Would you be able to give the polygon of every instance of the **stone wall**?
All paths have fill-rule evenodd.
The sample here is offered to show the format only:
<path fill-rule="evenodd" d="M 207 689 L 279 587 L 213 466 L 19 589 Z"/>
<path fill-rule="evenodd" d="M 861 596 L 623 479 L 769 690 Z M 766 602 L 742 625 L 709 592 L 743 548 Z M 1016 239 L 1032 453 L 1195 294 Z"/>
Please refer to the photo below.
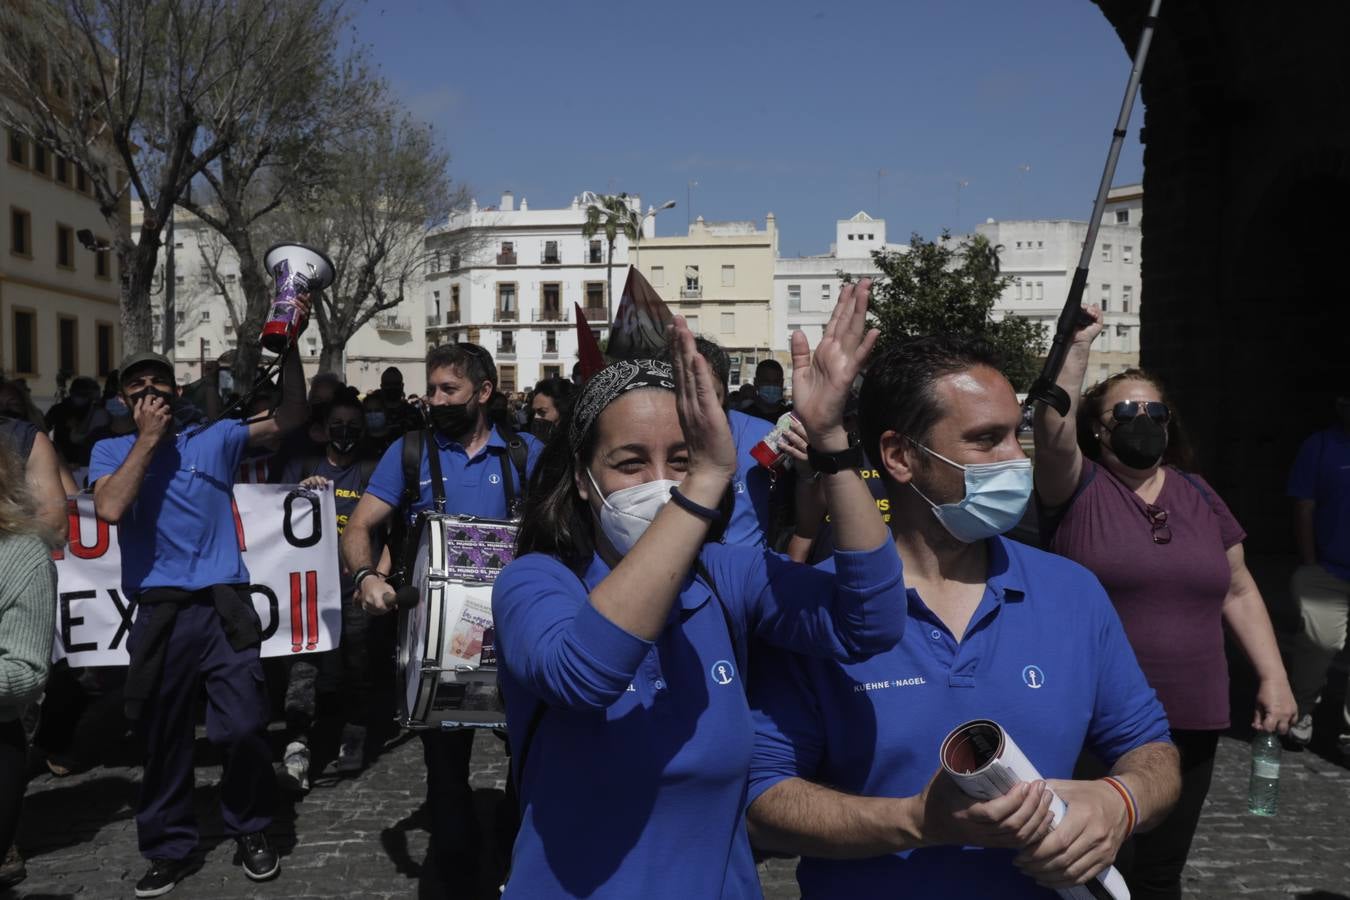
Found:
<path fill-rule="evenodd" d="M 1143 225 L 1141 364 L 1166 378 L 1197 451 L 1198 466 L 1233 508 L 1251 536 L 1249 547 L 1265 553 L 1293 550 L 1290 508 L 1282 493 L 1289 465 L 1303 436 L 1332 421 L 1332 399 L 1350 392 L 1350 310 L 1343 277 L 1350 225 L 1350 58 L 1342 44 L 1350 29 L 1350 4 L 1252 4 L 1210 0 L 1165 0 L 1143 81 L 1146 215 Z M 1132 54 L 1142 25 L 1144 0 L 1095 0 Z"/>

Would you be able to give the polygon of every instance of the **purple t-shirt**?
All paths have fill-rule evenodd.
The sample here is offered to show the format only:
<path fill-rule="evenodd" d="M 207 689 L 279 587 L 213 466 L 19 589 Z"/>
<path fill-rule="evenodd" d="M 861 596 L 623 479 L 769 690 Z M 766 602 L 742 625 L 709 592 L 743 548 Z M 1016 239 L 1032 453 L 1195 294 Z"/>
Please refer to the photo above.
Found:
<path fill-rule="evenodd" d="M 1162 703 L 1172 728 L 1194 730 L 1224 729 L 1229 726 L 1228 681 L 1221 613 L 1231 580 L 1226 551 L 1244 540 L 1245 533 L 1222 500 L 1202 478 L 1167 466 L 1163 486 L 1154 504 L 1167 512 L 1171 542 L 1156 544 L 1144 501 L 1103 467 L 1085 458 L 1078 491 L 1066 509 L 1050 541 L 1050 549 L 1085 566 L 1100 579 L 1116 609 L 1140 665 Z"/>

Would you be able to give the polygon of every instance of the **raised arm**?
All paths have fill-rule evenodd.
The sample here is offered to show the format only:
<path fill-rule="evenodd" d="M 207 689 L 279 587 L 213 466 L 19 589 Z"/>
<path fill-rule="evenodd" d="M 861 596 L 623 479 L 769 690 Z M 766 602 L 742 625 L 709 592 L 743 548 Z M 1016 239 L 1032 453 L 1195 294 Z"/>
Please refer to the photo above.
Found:
<path fill-rule="evenodd" d="M 1077 487 L 1081 472 L 1083 458 L 1077 442 L 1077 414 L 1087 369 L 1091 342 L 1103 329 L 1103 313 L 1097 305 L 1091 305 L 1085 310 L 1093 319 L 1092 324 L 1080 328 L 1075 335 L 1056 383 L 1070 397 L 1070 408 L 1066 416 L 1061 416 L 1047 404 L 1038 404 L 1034 415 L 1034 467 L 1035 489 L 1042 503 L 1050 507 L 1060 506 L 1069 501 Z"/>
<path fill-rule="evenodd" d="M 293 347 L 285 352 L 281 373 L 281 402 L 273 416 L 249 424 L 249 446 L 256 446 L 267 443 L 304 424 L 308 414 L 306 398 L 304 373 L 297 348 Z"/>
<path fill-rule="evenodd" d="M 879 330 L 867 328 L 867 310 L 872 280 L 866 279 L 842 285 L 835 309 L 814 354 L 803 332 L 793 333 L 792 347 L 794 411 L 801 422 L 811 446 L 818 453 L 836 453 L 849 449 L 849 437 L 843 425 L 843 415 L 849 392 L 879 336 Z M 870 550 L 890 540 L 890 534 L 858 469 L 847 469 L 821 476 L 826 507 L 833 523 L 835 547 L 840 550 Z"/>

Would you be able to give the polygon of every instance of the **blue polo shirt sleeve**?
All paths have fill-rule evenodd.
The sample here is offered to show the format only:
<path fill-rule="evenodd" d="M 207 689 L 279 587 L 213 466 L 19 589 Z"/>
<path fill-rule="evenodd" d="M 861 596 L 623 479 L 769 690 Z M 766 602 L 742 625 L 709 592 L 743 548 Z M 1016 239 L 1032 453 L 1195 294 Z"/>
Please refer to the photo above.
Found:
<path fill-rule="evenodd" d="M 757 647 L 749 675 L 749 697 L 755 733 L 750 767 L 746 808 L 771 787 L 790 778 L 814 779 L 825 755 L 826 738 L 824 720 L 806 668 L 809 663 L 797 654 L 762 645 Z"/>
<path fill-rule="evenodd" d="M 238 469 L 249 449 L 249 426 L 244 420 L 224 419 L 208 428 L 205 433 L 209 434 L 220 443 L 225 463 L 232 476 Z"/>
<path fill-rule="evenodd" d="M 508 565 L 494 581 L 492 606 L 500 659 L 514 678 L 550 706 L 579 710 L 597 710 L 609 707 L 623 695 L 653 644 L 626 632 L 599 613 L 589 602 L 589 591 L 578 576 L 553 557 L 542 554 L 527 554 Z"/>
<path fill-rule="evenodd" d="M 907 617 L 907 602 L 900 556 L 889 539 L 871 551 L 836 551 L 833 558 L 834 572 L 797 563 L 775 552 L 711 544 L 702 555 L 717 584 L 735 585 L 733 600 L 739 602 L 746 630 L 766 642 L 811 656 L 846 662 L 857 662 L 893 647 L 902 637 Z"/>
<path fill-rule="evenodd" d="M 1326 440 L 1325 435 L 1319 432 L 1305 439 L 1300 446 L 1288 478 L 1286 494 L 1293 498 L 1300 499 L 1315 500 L 1317 493 L 1317 465 Z"/>
<path fill-rule="evenodd" d="M 366 492 L 394 507 L 398 507 L 405 486 L 402 462 L 403 449 L 405 437 L 400 437 L 393 442 L 383 454 L 370 478 Z"/>
<path fill-rule="evenodd" d="M 1110 767 L 1122 756 L 1142 745 L 1153 742 L 1170 742 L 1169 724 L 1162 706 L 1139 666 L 1119 619 L 1104 590 L 1096 578 L 1085 572 L 1076 594 L 1090 611 L 1096 647 L 1097 672 L 1095 706 L 1086 739 L 1087 746 Z"/>
<path fill-rule="evenodd" d="M 115 472 L 128 456 L 131 444 L 122 437 L 100 440 L 92 447 L 87 483 L 92 486 L 96 484 L 98 480 Z"/>

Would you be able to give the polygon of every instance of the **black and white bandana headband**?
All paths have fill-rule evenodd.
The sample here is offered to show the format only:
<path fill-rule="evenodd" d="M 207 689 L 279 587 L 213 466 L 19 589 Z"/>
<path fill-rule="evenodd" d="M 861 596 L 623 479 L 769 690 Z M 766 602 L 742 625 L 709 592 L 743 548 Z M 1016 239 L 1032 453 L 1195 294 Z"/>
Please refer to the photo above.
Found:
<path fill-rule="evenodd" d="M 569 434 L 569 443 L 573 453 L 579 452 L 582 444 L 603 410 L 628 391 L 644 388 L 656 388 L 674 391 L 675 385 L 671 363 L 648 359 L 618 361 L 604 368 L 587 382 L 574 408 Z"/>

